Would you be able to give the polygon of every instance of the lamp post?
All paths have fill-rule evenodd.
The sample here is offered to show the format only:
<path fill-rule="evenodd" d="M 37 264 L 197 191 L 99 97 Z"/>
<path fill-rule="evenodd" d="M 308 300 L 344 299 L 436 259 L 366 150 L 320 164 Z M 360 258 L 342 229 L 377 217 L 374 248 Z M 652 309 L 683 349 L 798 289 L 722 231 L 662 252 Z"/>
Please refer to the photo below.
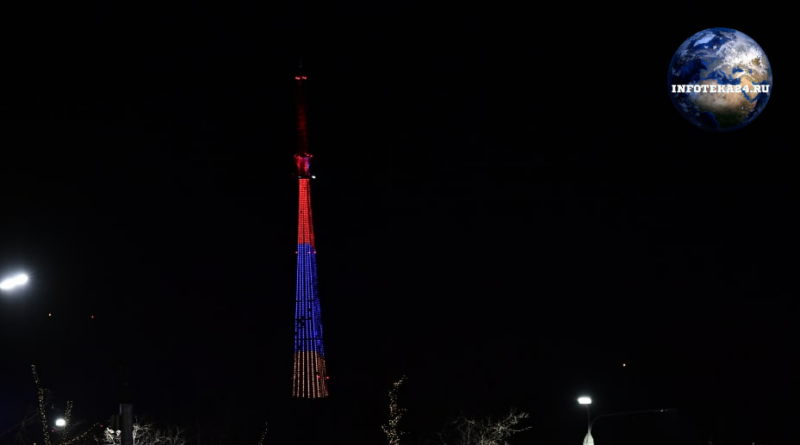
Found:
<path fill-rule="evenodd" d="M 630 411 L 614 413 L 599 415 L 601 416 L 597 416 L 592 420 L 591 425 L 593 425 L 598 419 L 606 417 L 618 416 L 627 415 L 646 414 L 653 413 L 662 413 L 678 411 L 675 409 L 652 409 L 650 410 L 646 410 Z"/>
<path fill-rule="evenodd" d="M 578 399 L 579 404 L 586 406 L 587 410 L 587 417 L 589 418 L 587 435 L 584 437 L 583 445 L 594 445 L 594 440 L 591 433 L 593 425 L 598 419 L 606 417 L 652 413 L 664 413 L 677 411 L 674 409 L 659 409 L 643 410 L 620 412 L 600 415 L 591 420 L 589 413 L 589 406 L 592 402 L 591 398 L 583 396 Z"/>
<path fill-rule="evenodd" d="M 578 403 L 585 406 L 587 411 L 587 423 L 588 427 L 587 434 L 584 439 L 583 445 L 594 445 L 594 441 L 591 434 L 592 422 L 590 414 L 589 408 L 592 402 L 591 398 L 586 396 L 578 397 Z"/>

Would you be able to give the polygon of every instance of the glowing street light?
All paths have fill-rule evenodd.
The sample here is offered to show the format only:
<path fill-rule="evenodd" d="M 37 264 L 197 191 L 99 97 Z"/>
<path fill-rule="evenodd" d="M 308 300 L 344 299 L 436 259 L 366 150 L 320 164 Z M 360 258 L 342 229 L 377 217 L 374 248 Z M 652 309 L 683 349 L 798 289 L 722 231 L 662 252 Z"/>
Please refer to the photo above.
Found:
<path fill-rule="evenodd" d="M 592 402 L 591 398 L 587 396 L 583 396 L 578 398 L 578 403 L 582 405 L 586 406 L 587 412 L 587 420 L 588 430 L 583 442 L 583 445 L 594 445 L 594 441 L 591 432 L 592 423 L 589 408 Z"/>
<path fill-rule="evenodd" d="M 28 283 L 29 279 L 28 275 L 23 273 L 19 273 L 10 277 L 8 277 L 0 281 L 0 290 L 5 291 L 9 291 L 19 287 L 23 286 Z"/>
<path fill-rule="evenodd" d="M 66 426 L 66 420 L 62 418 L 58 418 L 57 420 L 56 418 L 55 425 L 57 427 L 62 428 Z"/>

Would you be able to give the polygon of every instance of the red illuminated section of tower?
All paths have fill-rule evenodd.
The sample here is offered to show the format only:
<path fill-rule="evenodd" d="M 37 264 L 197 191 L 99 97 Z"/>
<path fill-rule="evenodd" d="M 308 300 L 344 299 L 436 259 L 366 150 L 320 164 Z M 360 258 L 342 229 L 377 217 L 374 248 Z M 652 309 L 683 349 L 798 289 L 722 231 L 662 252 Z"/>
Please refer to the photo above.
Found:
<path fill-rule="evenodd" d="M 307 245 L 315 251 L 315 247 L 312 214 L 311 206 L 310 181 L 306 178 L 300 178 L 299 185 L 298 227 L 298 245 Z"/>
<path fill-rule="evenodd" d="M 297 255 L 297 272 L 293 390 L 293 397 L 311 399 L 328 397 L 327 372 L 323 343 L 320 304 L 317 293 L 316 254 L 311 205 L 310 181 L 313 177 L 310 172 L 310 167 L 312 156 L 308 151 L 308 138 L 305 93 L 306 75 L 298 74 L 295 78 L 297 89 L 297 115 L 298 147 L 294 156 L 299 183 Z"/>

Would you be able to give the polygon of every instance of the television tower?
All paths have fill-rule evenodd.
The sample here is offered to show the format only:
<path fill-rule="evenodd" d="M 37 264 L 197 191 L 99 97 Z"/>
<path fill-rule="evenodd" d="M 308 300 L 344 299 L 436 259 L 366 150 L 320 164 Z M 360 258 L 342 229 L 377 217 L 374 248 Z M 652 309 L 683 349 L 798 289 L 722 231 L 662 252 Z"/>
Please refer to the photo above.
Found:
<path fill-rule="evenodd" d="M 308 141 L 305 93 L 306 75 L 302 72 L 302 64 L 295 78 L 297 99 L 296 105 L 297 119 L 297 152 L 294 156 L 299 184 L 297 267 L 293 388 L 293 397 L 311 399 L 328 397 L 326 365 L 323 344 L 320 304 L 317 293 L 316 255 L 312 217 L 310 190 L 310 179 L 315 178 L 310 173 L 310 163 L 312 156 L 308 151 Z"/>

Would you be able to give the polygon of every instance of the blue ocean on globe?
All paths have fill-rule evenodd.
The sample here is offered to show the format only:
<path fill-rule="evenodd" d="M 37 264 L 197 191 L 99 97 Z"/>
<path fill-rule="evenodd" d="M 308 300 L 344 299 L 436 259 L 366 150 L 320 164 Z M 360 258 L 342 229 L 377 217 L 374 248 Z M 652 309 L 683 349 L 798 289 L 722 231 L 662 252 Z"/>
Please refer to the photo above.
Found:
<path fill-rule="evenodd" d="M 711 28 L 699 32 L 690 37 L 678 48 L 669 65 L 668 82 L 672 103 L 684 119 L 700 129 L 715 132 L 727 132 L 745 127 L 759 116 L 766 106 L 772 91 L 773 73 L 768 59 L 762 48 L 750 37 L 736 30 L 725 28 Z M 684 92 L 680 92 L 680 86 L 684 86 Z"/>

